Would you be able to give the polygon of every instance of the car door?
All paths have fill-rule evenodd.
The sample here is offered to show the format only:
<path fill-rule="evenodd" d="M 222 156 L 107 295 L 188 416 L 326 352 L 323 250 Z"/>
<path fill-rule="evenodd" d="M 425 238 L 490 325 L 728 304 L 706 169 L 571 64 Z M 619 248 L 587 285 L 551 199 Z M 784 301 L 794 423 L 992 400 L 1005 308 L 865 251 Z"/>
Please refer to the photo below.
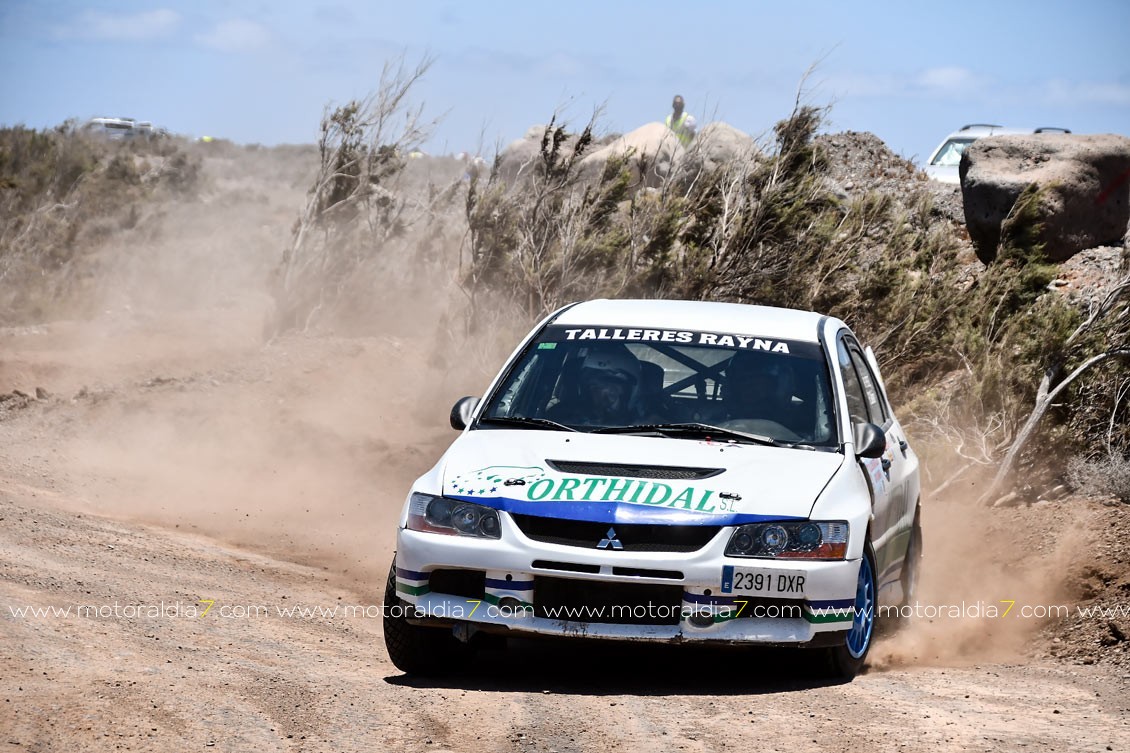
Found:
<path fill-rule="evenodd" d="M 850 358 L 859 378 L 871 421 L 883 429 L 887 440 L 887 449 L 879 462 L 888 488 L 885 508 L 876 510 L 873 525 L 873 545 L 876 551 L 879 590 L 898 584 L 913 516 L 913 504 L 917 498 L 910 495 L 910 478 L 916 477 L 917 459 L 911 451 L 901 427 L 891 411 L 873 354 L 867 355 L 852 337 L 845 340 Z"/>
<path fill-rule="evenodd" d="M 884 567 L 885 544 L 889 538 L 886 534 L 889 515 L 889 491 L 890 487 L 887 468 L 889 449 L 881 458 L 859 458 L 858 463 L 868 482 L 872 499 L 872 545 L 875 551 L 878 569 Z M 852 354 L 853 347 L 857 348 L 849 335 L 842 334 L 837 340 L 837 357 L 842 377 L 850 424 L 875 423 L 882 427 L 881 417 L 877 422 L 871 414 L 865 388 Z"/>
<path fill-rule="evenodd" d="M 887 431 L 888 441 L 892 443 L 892 465 L 890 477 L 893 497 L 897 497 L 900 503 L 897 507 L 899 511 L 899 528 L 908 532 L 912 525 L 915 508 L 919 495 L 918 481 L 919 461 L 907 441 L 905 432 L 891 408 L 884 381 L 879 370 L 877 360 L 872 349 L 868 347 L 862 352 L 877 384 L 880 398 L 891 423 Z"/>

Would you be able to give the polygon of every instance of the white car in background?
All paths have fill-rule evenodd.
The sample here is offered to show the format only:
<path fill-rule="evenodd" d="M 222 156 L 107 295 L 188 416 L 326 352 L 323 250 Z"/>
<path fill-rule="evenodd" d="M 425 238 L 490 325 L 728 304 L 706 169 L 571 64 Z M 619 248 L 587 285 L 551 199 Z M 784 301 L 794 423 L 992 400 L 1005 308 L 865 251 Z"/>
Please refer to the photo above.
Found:
<path fill-rule="evenodd" d="M 129 118 L 95 117 L 86 122 L 83 126 L 82 132 L 95 136 L 116 140 L 122 140 L 133 138 L 136 134 L 134 120 Z"/>
<path fill-rule="evenodd" d="M 990 124 L 969 124 L 950 134 L 931 154 L 924 169 L 929 178 L 943 183 L 960 184 L 959 166 L 962 153 L 974 140 L 988 136 L 999 135 L 1017 135 L 1041 133 L 1072 133 L 1068 129 L 1052 127 L 1026 128 L 1011 128 Z"/>
<path fill-rule="evenodd" d="M 150 140 L 160 136 L 169 135 L 165 129 L 154 127 L 150 121 L 137 121 L 130 118 L 94 117 L 83 124 L 82 131 L 87 134 L 112 140 L 127 140 L 136 138 Z"/>
<path fill-rule="evenodd" d="M 396 553 L 385 588 L 385 645 L 394 664 L 406 673 L 441 674 L 465 656 L 477 633 L 679 643 L 808 647 L 824 652 L 835 675 L 850 678 L 860 669 L 871 645 L 877 607 L 911 601 L 921 552 L 919 462 L 891 408 L 874 358 L 842 321 L 812 312 L 727 303 L 641 300 L 594 300 L 564 307 L 541 322 L 518 347 L 481 400 L 467 397 L 454 404 L 450 423 L 463 431 L 435 466 L 412 485 L 399 522 Z"/>

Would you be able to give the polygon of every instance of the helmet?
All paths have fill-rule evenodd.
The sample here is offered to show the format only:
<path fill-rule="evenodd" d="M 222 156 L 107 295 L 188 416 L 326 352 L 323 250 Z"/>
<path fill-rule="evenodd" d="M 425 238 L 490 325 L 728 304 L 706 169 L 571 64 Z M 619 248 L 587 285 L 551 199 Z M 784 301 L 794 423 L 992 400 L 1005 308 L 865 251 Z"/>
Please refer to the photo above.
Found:
<path fill-rule="evenodd" d="M 728 394 L 734 397 L 764 397 L 784 400 L 791 397 L 793 389 L 793 377 L 791 367 L 782 356 L 760 351 L 740 351 L 732 356 L 726 368 L 726 387 Z"/>
<path fill-rule="evenodd" d="M 608 348 L 595 347 L 586 355 L 582 364 L 581 378 L 588 376 L 596 376 L 621 380 L 630 389 L 635 388 L 639 383 L 641 371 L 639 361 L 623 346 Z"/>
<path fill-rule="evenodd" d="M 641 368 L 638 360 L 622 345 L 593 347 L 584 358 L 580 372 L 580 396 L 587 404 L 590 417 L 598 421 L 608 421 L 623 420 L 631 412 L 640 379 Z"/>

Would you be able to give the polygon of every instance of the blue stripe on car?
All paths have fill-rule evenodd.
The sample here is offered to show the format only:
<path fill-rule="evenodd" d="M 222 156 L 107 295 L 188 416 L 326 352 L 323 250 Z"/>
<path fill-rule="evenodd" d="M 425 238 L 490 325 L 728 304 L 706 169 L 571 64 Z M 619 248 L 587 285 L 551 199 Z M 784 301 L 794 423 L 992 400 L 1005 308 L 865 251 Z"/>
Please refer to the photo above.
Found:
<path fill-rule="evenodd" d="M 774 520 L 799 520 L 804 518 L 797 516 L 768 515 L 744 513 L 714 514 L 668 508 L 650 507 L 638 504 L 607 502 L 559 501 L 539 501 L 519 500 L 501 497 L 486 497 L 455 495 L 448 494 L 449 498 L 470 502 L 507 512 L 535 516 L 580 521 L 617 524 L 704 525 L 730 526 Z"/>
<path fill-rule="evenodd" d="M 397 567 L 396 572 L 397 577 L 406 580 L 422 581 L 429 579 L 430 575 L 431 574 L 422 572 L 408 570 L 403 568 Z"/>

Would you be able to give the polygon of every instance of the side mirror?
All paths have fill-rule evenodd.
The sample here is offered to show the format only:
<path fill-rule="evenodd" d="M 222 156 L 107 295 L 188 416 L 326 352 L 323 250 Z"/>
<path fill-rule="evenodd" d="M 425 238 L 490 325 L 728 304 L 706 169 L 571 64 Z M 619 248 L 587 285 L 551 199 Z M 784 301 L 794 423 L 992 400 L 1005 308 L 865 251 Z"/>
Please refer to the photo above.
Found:
<path fill-rule="evenodd" d="M 453 429 L 462 431 L 470 422 L 476 408 L 477 408 L 480 398 L 472 396 L 466 396 L 459 399 L 454 405 L 450 414 L 450 424 Z"/>
<path fill-rule="evenodd" d="M 858 423 L 853 426 L 853 439 L 857 457 L 873 459 L 882 457 L 886 449 L 886 438 L 881 428 L 873 423 Z"/>

